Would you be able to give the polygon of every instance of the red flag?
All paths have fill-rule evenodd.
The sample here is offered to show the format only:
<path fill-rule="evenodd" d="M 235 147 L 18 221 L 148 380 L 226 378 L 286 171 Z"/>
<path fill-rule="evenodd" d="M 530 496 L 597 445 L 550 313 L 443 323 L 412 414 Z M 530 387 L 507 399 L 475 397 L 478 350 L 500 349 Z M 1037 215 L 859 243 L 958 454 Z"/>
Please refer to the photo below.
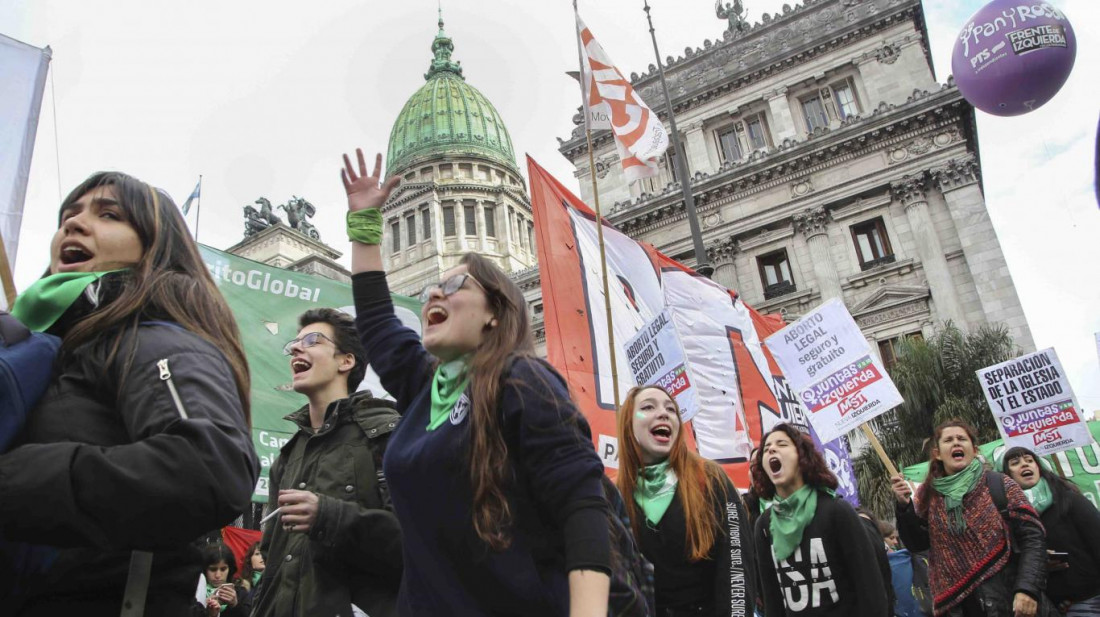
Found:
<path fill-rule="evenodd" d="M 243 560 L 248 549 L 253 544 L 260 541 L 262 533 L 258 531 L 235 527 L 231 526 L 223 527 L 222 533 L 223 541 L 233 554 L 237 564 L 237 573 L 239 574 L 243 567 Z"/>

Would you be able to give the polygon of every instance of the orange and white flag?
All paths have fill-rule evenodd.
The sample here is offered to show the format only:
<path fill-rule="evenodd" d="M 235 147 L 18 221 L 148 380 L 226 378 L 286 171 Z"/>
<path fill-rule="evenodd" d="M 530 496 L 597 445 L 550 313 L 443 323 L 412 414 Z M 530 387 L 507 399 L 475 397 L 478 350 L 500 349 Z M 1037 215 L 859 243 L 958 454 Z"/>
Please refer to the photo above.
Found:
<path fill-rule="evenodd" d="M 577 32 L 582 50 L 582 85 L 590 129 L 610 129 L 613 133 L 627 183 L 658 174 L 658 159 L 668 147 L 669 137 L 662 122 L 641 99 L 630 83 L 615 66 L 576 12 Z"/>

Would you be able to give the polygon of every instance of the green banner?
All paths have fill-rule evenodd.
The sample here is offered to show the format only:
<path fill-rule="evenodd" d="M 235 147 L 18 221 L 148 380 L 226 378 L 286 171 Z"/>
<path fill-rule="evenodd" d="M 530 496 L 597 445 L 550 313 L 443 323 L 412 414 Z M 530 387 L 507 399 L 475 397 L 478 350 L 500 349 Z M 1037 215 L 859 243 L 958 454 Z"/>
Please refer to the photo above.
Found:
<path fill-rule="evenodd" d="M 276 268 L 200 245 L 201 255 L 236 318 L 251 372 L 251 398 L 253 441 L 261 462 L 261 476 L 253 497 L 254 501 L 266 503 L 268 498 L 268 472 L 279 451 L 297 429 L 283 418 L 307 403 L 306 398 L 292 390 L 289 360 L 282 352 L 283 346 L 297 335 L 297 317 L 310 308 L 333 307 L 355 315 L 350 285 L 325 278 Z M 420 332 L 419 303 L 413 298 L 393 295 L 394 302 L 400 321 Z M 385 394 L 374 371 L 369 369 L 360 390 L 368 389 L 379 395 Z"/>
<path fill-rule="evenodd" d="M 1049 464 L 1049 468 L 1057 473 L 1058 467 L 1054 465 L 1056 459 L 1066 479 L 1072 481 L 1095 506 L 1100 507 L 1100 446 L 1097 442 L 1100 438 L 1100 420 L 1087 423 L 1094 442 L 1086 446 L 1063 451 L 1050 456 L 1041 457 Z M 979 446 L 979 452 L 991 463 L 1007 450 L 1002 439 Z M 903 473 L 907 480 L 916 483 L 924 482 L 928 469 L 928 463 L 921 463 L 904 469 Z"/>

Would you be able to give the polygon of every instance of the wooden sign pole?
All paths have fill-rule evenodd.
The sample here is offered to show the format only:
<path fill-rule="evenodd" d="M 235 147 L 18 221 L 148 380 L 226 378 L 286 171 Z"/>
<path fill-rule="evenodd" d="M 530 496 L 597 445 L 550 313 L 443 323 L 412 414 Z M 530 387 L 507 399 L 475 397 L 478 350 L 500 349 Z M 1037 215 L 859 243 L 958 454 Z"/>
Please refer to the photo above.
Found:
<path fill-rule="evenodd" d="M 883 463 L 891 477 L 898 475 L 899 473 L 896 467 L 887 455 L 880 442 L 867 423 L 862 423 L 860 427 Z"/>

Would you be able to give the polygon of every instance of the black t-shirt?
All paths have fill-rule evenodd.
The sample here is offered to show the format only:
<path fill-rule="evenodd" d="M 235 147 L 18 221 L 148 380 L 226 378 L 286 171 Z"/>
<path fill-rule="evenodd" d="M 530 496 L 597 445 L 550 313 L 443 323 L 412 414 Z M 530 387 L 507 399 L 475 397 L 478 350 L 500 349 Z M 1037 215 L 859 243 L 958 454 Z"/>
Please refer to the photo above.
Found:
<path fill-rule="evenodd" d="M 764 600 L 766 617 L 838 617 L 887 615 L 887 601 L 884 585 L 870 540 L 857 514 L 847 502 L 819 491 L 815 515 L 804 531 L 801 543 L 789 558 L 777 564 L 774 558 L 769 525 L 773 513 L 768 512 L 757 521 L 755 537 L 756 554 Z"/>

